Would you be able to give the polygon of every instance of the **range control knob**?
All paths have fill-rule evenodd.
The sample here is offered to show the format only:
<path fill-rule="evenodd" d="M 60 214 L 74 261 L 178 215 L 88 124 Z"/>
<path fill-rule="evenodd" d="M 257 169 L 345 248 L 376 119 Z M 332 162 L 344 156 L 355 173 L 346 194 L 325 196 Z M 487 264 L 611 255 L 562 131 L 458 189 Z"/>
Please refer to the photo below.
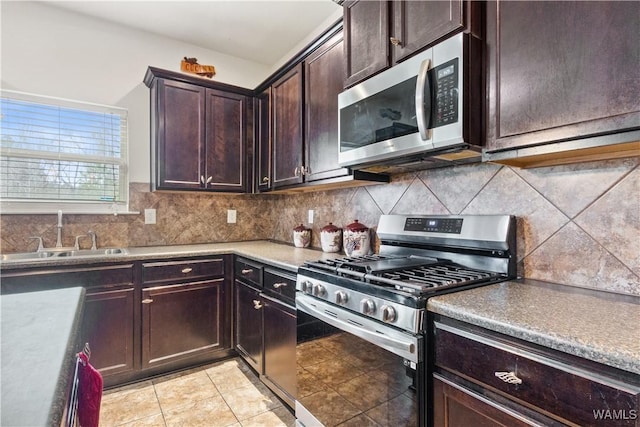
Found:
<path fill-rule="evenodd" d="M 317 284 L 313 286 L 313 295 L 317 297 L 321 297 L 321 298 L 326 296 L 327 292 L 324 286 L 320 284 Z"/>
<path fill-rule="evenodd" d="M 366 315 L 371 315 L 375 314 L 376 308 L 375 302 L 372 299 L 366 298 L 361 301 L 361 312 Z"/>
<path fill-rule="evenodd" d="M 383 305 L 381 308 L 382 314 L 382 320 L 385 322 L 391 323 L 397 320 L 397 315 L 396 310 L 392 307 L 387 305 Z"/>
<path fill-rule="evenodd" d="M 309 294 L 312 294 L 313 290 L 313 285 L 311 281 L 306 280 L 301 283 L 301 288 L 302 292 Z"/>
<path fill-rule="evenodd" d="M 348 294 L 343 291 L 339 290 L 335 292 L 335 300 L 336 304 L 341 305 L 345 305 L 348 301 Z"/>

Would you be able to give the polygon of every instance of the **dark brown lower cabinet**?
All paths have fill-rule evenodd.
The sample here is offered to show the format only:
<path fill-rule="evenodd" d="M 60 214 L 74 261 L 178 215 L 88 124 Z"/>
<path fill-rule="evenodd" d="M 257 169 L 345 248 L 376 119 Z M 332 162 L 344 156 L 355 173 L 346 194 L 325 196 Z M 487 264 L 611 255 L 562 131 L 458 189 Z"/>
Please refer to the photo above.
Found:
<path fill-rule="evenodd" d="M 134 287 L 127 287 L 116 289 L 108 287 L 87 288 L 85 299 L 84 317 L 82 322 L 81 343 L 89 343 L 92 352 L 91 359 L 92 365 L 102 373 L 106 387 L 114 383 L 114 377 L 133 372 L 135 368 L 134 363 L 135 348 L 134 341 Z"/>
<path fill-rule="evenodd" d="M 189 362 L 195 359 L 206 360 L 207 356 L 217 351 L 230 348 L 230 335 L 226 327 L 225 278 L 220 279 L 154 287 L 142 289 L 142 368 L 146 369 L 182 361 Z"/>
<path fill-rule="evenodd" d="M 296 382 L 296 313 L 295 308 L 262 294 L 263 303 L 264 353 L 264 372 L 263 381 L 286 402 L 293 407 L 294 405 L 297 387 Z"/>
<path fill-rule="evenodd" d="M 640 379 L 638 375 L 491 331 L 483 328 L 437 315 L 434 323 L 435 344 L 433 384 L 434 426 L 478 426 L 491 425 L 518 426 L 523 425 L 564 426 L 640 426 Z"/>
<path fill-rule="evenodd" d="M 260 291 L 249 286 L 236 279 L 234 289 L 235 348 L 245 360 L 254 370 L 260 374 L 262 373 L 263 353 L 263 333 L 262 310 L 263 304 L 259 295 Z"/>

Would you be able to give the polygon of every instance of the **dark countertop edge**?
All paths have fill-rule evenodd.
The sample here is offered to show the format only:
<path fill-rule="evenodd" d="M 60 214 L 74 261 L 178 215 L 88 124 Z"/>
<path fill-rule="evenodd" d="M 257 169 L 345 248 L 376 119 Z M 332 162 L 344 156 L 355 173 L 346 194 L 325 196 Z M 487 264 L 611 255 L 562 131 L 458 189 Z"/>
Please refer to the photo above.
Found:
<path fill-rule="evenodd" d="M 66 409 L 68 394 L 71 388 L 76 365 L 76 355 L 78 348 L 81 324 L 83 319 L 85 296 L 86 291 L 85 288 L 79 288 L 80 292 L 78 297 L 78 301 L 72 326 L 72 333 L 69 337 L 66 346 L 65 358 L 69 363 L 66 364 L 67 369 L 60 373 L 55 391 L 55 403 L 52 407 L 48 415 L 48 425 L 55 426 L 63 425 L 61 420 L 66 413 Z"/>
<path fill-rule="evenodd" d="M 234 245 L 242 245 L 254 243 L 266 243 L 281 246 L 292 250 L 299 249 L 288 243 L 268 240 L 253 240 L 249 241 L 226 242 L 160 246 L 138 247 L 127 248 L 131 253 L 120 255 L 109 255 L 85 257 L 63 257 L 53 259 L 49 258 L 34 260 L 7 261 L 0 263 L 0 270 L 11 270 L 25 268 L 30 268 L 94 264 L 114 263 L 136 261 L 148 259 L 166 259 L 180 257 L 192 257 L 214 255 L 231 254 L 241 256 L 263 262 L 293 272 L 297 272 L 298 265 L 272 259 L 230 247 Z M 318 259 L 323 253 L 320 249 L 312 248 L 305 248 L 305 250 L 318 252 Z M 171 251 L 171 248 L 183 248 L 182 250 Z M 159 248 L 164 248 L 159 252 L 153 252 Z M 187 252 L 184 248 L 193 247 Z"/>
<path fill-rule="evenodd" d="M 496 332 L 582 358 L 628 372 L 640 374 L 640 358 L 631 361 L 624 357 L 619 357 L 614 353 L 577 341 L 571 341 L 552 335 L 551 331 L 547 334 L 527 328 L 517 326 L 484 316 L 469 313 L 461 310 L 447 303 L 442 303 L 433 298 L 428 301 L 428 311 L 442 315 Z M 559 293 L 588 295 L 609 300 L 621 300 L 628 303 L 640 305 L 640 298 L 633 295 L 622 294 L 601 290 L 584 288 L 552 283 L 531 279 L 520 279 L 508 281 L 520 285 L 545 287 Z M 487 286 L 501 286 L 509 282 L 502 282 Z"/>

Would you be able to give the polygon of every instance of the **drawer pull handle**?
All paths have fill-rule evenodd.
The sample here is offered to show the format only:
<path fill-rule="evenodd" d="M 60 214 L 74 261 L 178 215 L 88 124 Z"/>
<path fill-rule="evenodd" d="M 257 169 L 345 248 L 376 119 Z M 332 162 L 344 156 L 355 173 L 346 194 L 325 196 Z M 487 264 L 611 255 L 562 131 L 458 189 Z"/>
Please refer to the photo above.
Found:
<path fill-rule="evenodd" d="M 149 304 L 153 302 L 153 299 L 147 298 L 148 299 L 143 299 L 141 302 L 144 304 Z"/>
<path fill-rule="evenodd" d="M 253 300 L 254 306 L 255 309 L 257 310 L 262 308 L 263 306 L 261 301 L 257 300 Z"/>
<path fill-rule="evenodd" d="M 192 268 L 188 267 L 181 269 L 182 273 L 186 274 L 192 272 L 193 270 Z"/>
<path fill-rule="evenodd" d="M 282 287 L 288 286 L 287 285 L 287 283 L 281 282 L 277 283 L 275 283 L 273 284 L 273 288 L 278 289 Z"/>
<path fill-rule="evenodd" d="M 514 372 L 495 372 L 495 376 L 499 378 L 501 380 L 506 383 L 513 384 L 522 384 L 522 380 L 516 376 Z"/>
<path fill-rule="evenodd" d="M 245 275 L 248 274 L 252 273 L 253 271 L 253 269 L 243 269 L 242 268 L 241 273 Z"/>

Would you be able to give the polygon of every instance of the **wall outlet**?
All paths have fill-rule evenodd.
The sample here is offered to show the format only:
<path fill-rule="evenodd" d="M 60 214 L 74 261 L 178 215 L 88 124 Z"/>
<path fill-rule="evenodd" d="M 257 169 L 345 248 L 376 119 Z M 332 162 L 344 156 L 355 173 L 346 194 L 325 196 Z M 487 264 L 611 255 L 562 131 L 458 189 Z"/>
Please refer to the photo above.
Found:
<path fill-rule="evenodd" d="M 236 210 L 232 210 L 231 209 L 227 210 L 227 223 L 236 223 L 237 218 L 237 214 Z"/>
<path fill-rule="evenodd" d="M 144 209 L 145 220 L 145 224 L 156 224 L 156 209 Z"/>
<path fill-rule="evenodd" d="M 308 223 L 311 224 L 314 222 L 314 210 L 308 210 Z"/>

